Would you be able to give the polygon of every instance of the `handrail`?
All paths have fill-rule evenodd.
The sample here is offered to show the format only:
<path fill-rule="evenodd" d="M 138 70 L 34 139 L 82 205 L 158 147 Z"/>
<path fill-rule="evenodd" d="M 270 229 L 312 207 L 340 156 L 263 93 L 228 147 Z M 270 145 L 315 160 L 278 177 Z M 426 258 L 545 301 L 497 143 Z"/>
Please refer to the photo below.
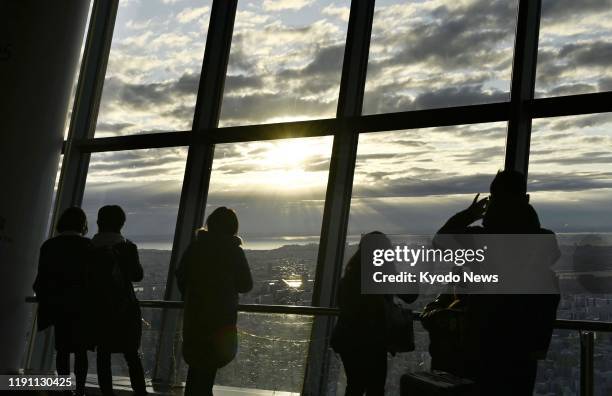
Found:
<path fill-rule="evenodd" d="M 339 315 L 339 309 L 331 307 L 322 307 L 291 305 L 276 305 L 254 304 L 238 304 L 238 312 L 281 314 L 310 315 L 322 315 L 335 316 Z M 612 332 L 612 322 L 597 321 L 577 320 L 556 319 L 554 325 L 556 329 L 585 331 L 598 332 Z M 184 301 L 150 300 L 139 300 L 140 307 L 149 308 L 183 309 Z M 33 303 L 37 302 L 37 297 L 31 296 L 24 299 L 29 303 Z M 420 312 L 415 312 L 414 318 L 420 321 Z"/>

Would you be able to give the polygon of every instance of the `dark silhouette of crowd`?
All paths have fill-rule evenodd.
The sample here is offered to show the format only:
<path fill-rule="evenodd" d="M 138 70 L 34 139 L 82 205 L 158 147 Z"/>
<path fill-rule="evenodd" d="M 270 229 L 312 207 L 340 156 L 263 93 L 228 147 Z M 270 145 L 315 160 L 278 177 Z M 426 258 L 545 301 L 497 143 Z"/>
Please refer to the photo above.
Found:
<path fill-rule="evenodd" d="M 141 313 L 132 282 L 142 281 L 143 273 L 136 245 L 120 234 L 127 217 L 119 205 L 103 206 L 98 213 L 98 233 L 89 240 L 85 213 L 78 207 L 68 208 L 57 221 L 57 234 L 42 245 L 38 272 L 34 287 L 39 302 L 38 321 L 39 331 L 53 325 L 55 332 L 56 366 L 58 374 L 70 375 L 70 357 L 74 354 L 74 373 L 76 377 L 76 395 L 83 395 L 88 367 L 87 352 L 95 350 L 99 385 L 102 395 L 113 395 L 111 354 L 122 354 L 127 363 L 132 387 L 136 395 L 148 394 L 139 352 L 142 328 Z M 559 299 L 559 294 L 460 294 L 451 283 L 447 292 L 438 296 L 426 306 L 420 319 L 429 333 L 433 375 L 464 379 L 469 386 L 469 395 L 532 395 L 538 360 L 545 357 L 550 341 Z M 217 371 L 235 358 L 238 344 L 236 328 L 239 294 L 252 290 L 253 281 L 240 236 L 238 217 L 232 209 L 220 206 L 207 217 L 205 227 L 197 231 L 177 266 L 175 276 L 184 301 L 183 330 L 183 358 L 189 366 L 184 395 L 211 395 Z M 417 292 L 396 295 L 362 293 L 362 244 L 348 261 L 339 284 L 337 300 L 340 313 L 331 336 L 330 345 L 340 356 L 347 379 L 346 395 L 385 395 L 388 355 L 412 350 L 414 346 L 411 304 L 418 298 Z M 530 205 L 524 175 L 513 171 L 502 171 L 496 175 L 490 187 L 490 196 L 480 200 L 478 194 L 469 207 L 451 217 L 439 230 L 437 234 L 539 234 L 554 237 L 554 233 L 541 227 L 536 210 Z M 410 377 L 402 388 L 402 394 L 430 394 L 415 391 L 418 377 Z M 393 245 L 383 233 L 376 231 L 365 236 L 375 236 L 389 247 Z M 543 266 L 551 266 L 560 254 L 555 241 L 550 260 Z"/>

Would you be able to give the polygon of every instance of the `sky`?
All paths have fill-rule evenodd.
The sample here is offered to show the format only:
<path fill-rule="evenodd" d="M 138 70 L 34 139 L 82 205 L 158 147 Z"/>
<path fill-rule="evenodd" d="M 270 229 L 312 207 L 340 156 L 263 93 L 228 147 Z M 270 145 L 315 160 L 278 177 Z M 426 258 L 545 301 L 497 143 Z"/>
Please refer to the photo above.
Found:
<path fill-rule="evenodd" d="M 517 2 L 482 0 L 376 0 L 363 112 L 369 114 L 504 101 L 509 97 Z M 220 118 L 222 126 L 335 117 L 349 11 L 349 0 L 239 0 Z M 360 136 L 348 233 L 357 234 L 375 229 L 391 233 L 433 233 L 448 217 L 469 204 L 476 193 L 486 194 L 493 175 L 503 167 L 506 122 L 365 134 Z M 210 2 L 190 0 L 121 0 L 119 8 L 95 135 L 99 137 L 190 129 L 210 13 Z M 333 138 L 324 137 L 281 141 L 226 144 L 216 146 L 207 211 L 222 204 L 236 208 L 245 240 L 262 236 L 319 235 Z M 612 114 L 534 120 L 528 192 L 545 226 L 559 232 L 612 232 Z M 612 0 L 545 0 L 543 4 L 536 83 L 536 97 L 544 97 L 612 90 Z M 101 204 L 117 203 L 128 211 L 127 234 L 172 240 L 186 156 L 185 147 L 92 154 L 83 205 L 91 218 Z"/>

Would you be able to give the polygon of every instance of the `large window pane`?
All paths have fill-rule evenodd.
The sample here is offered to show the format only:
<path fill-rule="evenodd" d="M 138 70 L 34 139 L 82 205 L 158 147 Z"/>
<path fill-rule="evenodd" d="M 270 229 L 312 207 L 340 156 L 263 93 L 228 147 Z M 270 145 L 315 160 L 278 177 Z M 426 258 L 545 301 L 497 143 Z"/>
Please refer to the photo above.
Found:
<path fill-rule="evenodd" d="M 528 187 L 532 203 L 539 213 L 542 224 L 557 233 L 562 255 L 555 268 L 561 273 L 570 273 L 561 279 L 562 297 L 557 316 L 564 319 L 609 321 L 612 317 L 612 295 L 606 294 L 571 275 L 573 271 L 582 271 L 576 265 L 583 262 L 578 254 L 578 247 L 593 246 L 609 251 L 612 246 L 612 241 L 610 237 L 612 212 L 612 113 L 534 120 L 531 146 L 529 180 Z M 557 331 L 550 348 L 548 357 L 544 365 L 552 375 L 555 386 L 559 389 L 569 389 L 571 393 L 579 393 L 579 374 L 577 370 L 579 358 L 579 341 L 577 333 L 572 333 Z M 596 394 L 604 395 L 609 384 L 603 379 L 609 376 L 609 366 L 597 357 L 595 368 Z M 596 356 L 612 347 L 611 337 L 597 337 L 596 344 Z M 598 262 L 599 270 L 609 271 L 609 260 Z M 540 379 L 547 373 L 540 371 Z"/>
<path fill-rule="evenodd" d="M 127 214 L 127 220 L 122 234 L 138 245 L 140 258 L 144 270 L 144 280 L 134 285 L 139 299 L 163 299 L 178 209 L 180 193 L 186 158 L 186 149 L 182 148 L 157 149 L 92 154 L 82 207 L 87 213 L 90 238 L 97 232 L 96 218 L 98 209 L 103 205 L 116 204 L 121 206 Z"/>
<path fill-rule="evenodd" d="M 548 227 L 560 233 L 607 233 L 612 231 L 612 148 L 612 113 L 533 120 L 529 180 L 529 191 L 543 223 Z"/>
<path fill-rule="evenodd" d="M 536 97 L 578 94 L 612 90 L 612 28 L 609 22 L 612 18 L 612 3 L 606 0 L 592 1 L 576 1 L 542 0 L 542 18 L 541 22 L 536 85 Z"/>
<path fill-rule="evenodd" d="M 235 359 L 228 365 L 219 370 L 215 379 L 214 394 L 225 395 L 237 395 L 241 394 L 297 396 L 301 393 L 304 377 L 313 317 L 304 315 L 282 314 L 250 313 L 241 312 L 238 316 L 238 353 Z M 180 381 L 186 380 L 188 366 L 181 361 Z M 181 332 L 177 337 L 183 337 Z"/>
<path fill-rule="evenodd" d="M 182 1 L 150 0 L 142 1 L 120 0 L 96 129 L 96 137 L 131 134 L 135 133 L 183 130 L 191 129 L 210 13 L 211 1 L 186 0 Z"/>
<path fill-rule="evenodd" d="M 220 122 L 222 126 L 334 117 L 336 111 L 349 10 L 349 0 L 336 0 L 292 1 L 268 0 L 261 2 L 244 1 L 239 1 L 229 62 Z"/>
<path fill-rule="evenodd" d="M 364 107 L 364 113 L 368 114 L 505 101 L 509 99 L 510 82 L 517 4 L 515 0 L 431 1 L 377 0 L 372 31 Z"/>
<path fill-rule="evenodd" d="M 219 206 L 227 206 L 236 210 L 240 223 L 240 235 L 244 240 L 244 247 L 255 282 L 254 289 L 241 297 L 241 301 L 247 303 L 309 305 L 311 301 L 327 180 L 332 141 L 330 137 L 216 145 L 206 215 Z"/>
<path fill-rule="evenodd" d="M 506 123 L 493 123 L 400 131 L 362 134 L 359 141 L 348 229 L 348 245 L 345 255 L 345 263 L 356 250 L 361 234 L 376 230 L 395 235 L 394 239 L 409 243 L 421 243 L 423 236 L 430 236 L 440 228 L 448 218 L 471 203 L 476 193 L 488 194 L 490 183 L 497 171 L 503 167 Z M 401 354 L 389 359 L 386 393 L 390 395 L 399 394 L 400 376 L 409 371 L 429 370 L 430 360 L 428 353 L 429 337 L 423 327 L 417 324 L 415 328 L 415 352 Z M 411 306 L 416 310 L 421 310 L 434 296 L 422 296 Z M 338 385 L 341 390 L 345 386 L 340 375 Z M 343 370 L 341 364 L 336 370 Z"/>
<path fill-rule="evenodd" d="M 152 383 L 155 367 L 161 327 L 162 310 L 155 308 L 142 308 L 142 333 L 140 353 L 142 365 L 144 370 L 145 380 L 148 390 L 152 391 Z M 113 353 L 111 356 L 111 368 L 113 376 L 113 387 L 115 392 L 120 394 L 126 391 L 129 395 L 132 391 L 129 375 L 129 369 L 122 353 Z M 96 374 L 97 369 L 96 356 L 92 353 L 88 353 L 89 366 L 88 371 L 87 386 L 97 390 L 99 386 L 98 378 Z"/>
<path fill-rule="evenodd" d="M 436 231 L 453 213 L 468 206 L 476 193 L 488 193 L 490 183 L 498 170 L 503 168 L 506 123 L 493 123 L 400 131 L 362 134 L 359 141 L 349 224 L 350 242 L 356 242 L 360 234 L 375 230 L 393 234 L 430 234 Z"/>

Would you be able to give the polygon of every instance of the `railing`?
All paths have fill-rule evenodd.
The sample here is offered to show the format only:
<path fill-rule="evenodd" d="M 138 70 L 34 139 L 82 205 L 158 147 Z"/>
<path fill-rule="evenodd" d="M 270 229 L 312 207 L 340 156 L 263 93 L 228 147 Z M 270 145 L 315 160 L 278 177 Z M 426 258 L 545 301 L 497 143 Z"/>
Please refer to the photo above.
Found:
<path fill-rule="evenodd" d="M 612 322 L 556 319 L 554 323 L 554 329 L 573 330 L 580 331 L 580 378 L 581 396 L 592 396 L 594 392 L 594 341 L 596 332 L 612 332 Z M 280 305 L 246 304 L 239 304 L 238 308 L 239 312 L 279 314 L 284 314 L 307 315 L 311 316 L 318 315 L 337 316 L 339 313 L 339 308 L 306 306 Z M 185 304 L 181 301 L 151 300 L 140 300 L 139 302 L 141 307 L 149 308 L 168 309 L 182 309 Z M 36 297 L 26 297 L 26 302 L 31 303 L 37 303 Z M 420 321 L 420 312 L 415 312 L 414 318 Z M 31 342 L 29 348 L 31 348 Z"/>

